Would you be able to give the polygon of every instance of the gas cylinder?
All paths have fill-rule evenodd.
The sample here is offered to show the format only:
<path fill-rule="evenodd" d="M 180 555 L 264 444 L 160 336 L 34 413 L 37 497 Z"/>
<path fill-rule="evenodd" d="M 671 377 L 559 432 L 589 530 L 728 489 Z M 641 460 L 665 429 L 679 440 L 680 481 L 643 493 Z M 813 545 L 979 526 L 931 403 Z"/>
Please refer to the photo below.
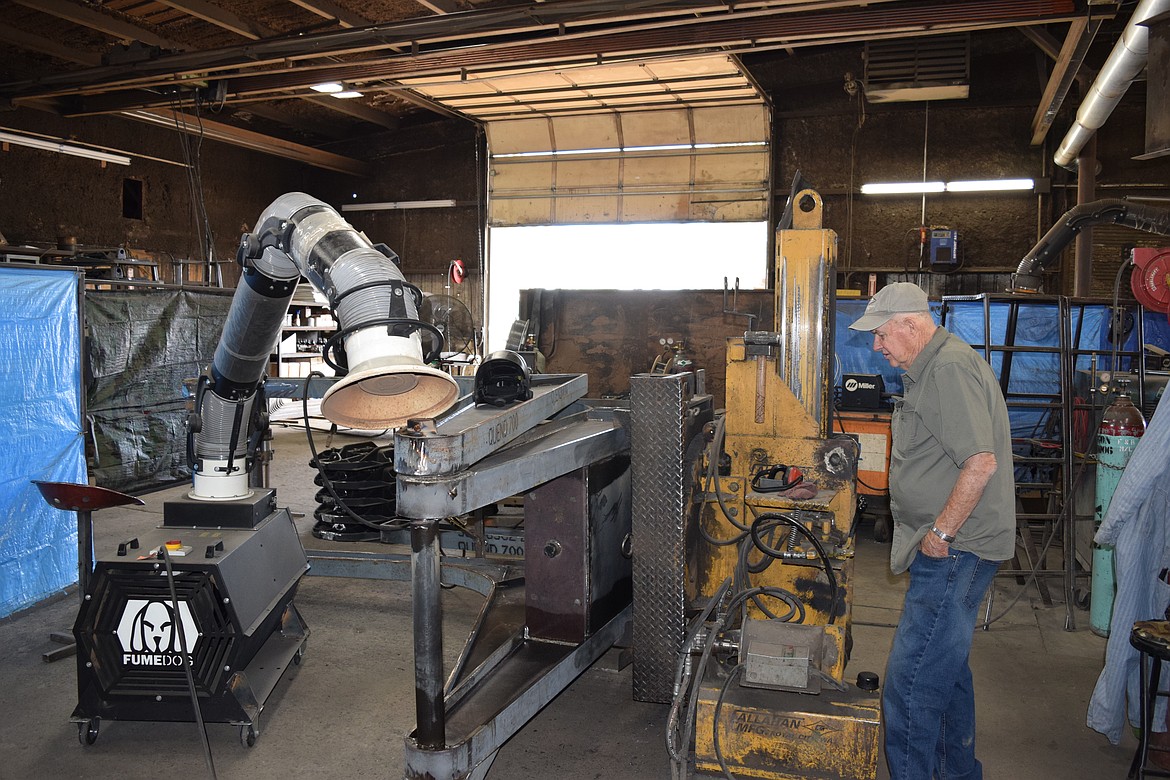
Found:
<path fill-rule="evenodd" d="M 1128 392 L 1128 380 L 1118 379 L 1119 390 L 1115 399 L 1104 412 L 1097 434 L 1096 504 L 1094 529 L 1098 528 L 1103 520 L 1122 474 L 1139 439 L 1145 431 L 1146 422 L 1141 412 L 1134 404 Z M 1115 588 L 1114 577 L 1113 550 L 1112 546 L 1101 546 L 1093 544 L 1090 613 L 1090 630 L 1101 636 L 1108 636 L 1112 613 Z"/>

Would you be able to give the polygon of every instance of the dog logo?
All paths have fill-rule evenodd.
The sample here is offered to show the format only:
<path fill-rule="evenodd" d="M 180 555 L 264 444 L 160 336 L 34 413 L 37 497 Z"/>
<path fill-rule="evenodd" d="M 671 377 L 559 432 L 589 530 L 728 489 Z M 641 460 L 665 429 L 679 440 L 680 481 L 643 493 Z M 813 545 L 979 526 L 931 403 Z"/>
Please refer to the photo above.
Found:
<path fill-rule="evenodd" d="M 128 599 L 116 632 L 123 649 L 123 663 L 129 665 L 167 666 L 181 665 L 181 654 L 184 642 L 189 653 L 193 653 L 200 634 L 187 601 L 178 601 L 178 616 L 172 603 L 161 599 Z"/>

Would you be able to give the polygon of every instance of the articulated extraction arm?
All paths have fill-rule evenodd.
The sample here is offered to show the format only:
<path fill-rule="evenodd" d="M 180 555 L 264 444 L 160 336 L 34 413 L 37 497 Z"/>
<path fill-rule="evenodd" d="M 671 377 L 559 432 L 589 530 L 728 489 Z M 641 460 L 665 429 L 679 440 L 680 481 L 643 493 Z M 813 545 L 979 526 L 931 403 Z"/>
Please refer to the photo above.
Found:
<path fill-rule="evenodd" d="M 1012 279 L 1012 292 L 1036 293 L 1042 289 L 1042 270 L 1051 261 L 1070 243 L 1083 228 L 1101 224 L 1118 224 L 1138 230 L 1163 235 L 1170 235 L 1170 211 L 1120 199 L 1102 199 L 1081 204 L 1067 211 L 1026 255 L 1021 261 Z"/>
<path fill-rule="evenodd" d="M 447 373 L 425 365 L 421 330 L 431 330 L 438 341 L 431 351 L 442 349 L 439 334 L 417 319 L 421 293 L 404 279 L 391 249 L 374 245 L 328 205 L 305 194 L 294 192 L 280 196 L 262 213 L 253 232 L 243 235 L 237 256 L 244 270 L 208 375 L 201 379 L 189 430 L 188 447 L 194 478 L 191 498 L 226 501 L 248 496 L 249 462 L 256 449 L 265 372 L 297 282 L 303 276 L 325 294 L 340 326 L 326 350 L 326 358 L 349 372 L 325 393 L 321 413 L 334 423 L 368 429 L 395 428 L 411 417 L 432 417 L 447 410 L 457 398 L 457 384 Z"/>

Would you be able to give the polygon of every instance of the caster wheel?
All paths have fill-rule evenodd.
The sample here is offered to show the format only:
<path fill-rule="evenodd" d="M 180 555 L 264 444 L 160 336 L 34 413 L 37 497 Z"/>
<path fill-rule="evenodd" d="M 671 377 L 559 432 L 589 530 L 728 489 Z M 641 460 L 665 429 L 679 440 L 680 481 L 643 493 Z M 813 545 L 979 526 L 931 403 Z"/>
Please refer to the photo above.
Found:
<path fill-rule="evenodd" d="M 239 734 L 241 743 L 244 747 L 251 748 L 255 744 L 257 737 L 257 733 L 253 725 L 241 725 Z"/>
<path fill-rule="evenodd" d="M 1091 603 L 1091 594 L 1089 590 L 1082 588 L 1075 588 L 1073 592 L 1074 604 L 1077 608 L 1083 611 L 1087 611 L 1090 607 Z"/>
<path fill-rule="evenodd" d="M 886 543 L 890 541 L 892 534 L 892 518 L 888 518 L 883 516 L 879 516 L 875 518 L 873 533 L 874 540 L 879 543 Z"/>
<path fill-rule="evenodd" d="M 307 640 L 298 647 L 298 648 L 292 660 L 295 665 L 300 665 L 307 650 Z"/>
<path fill-rule="evenodd" d="M 78 734 L 79 742 L 83 745 L 93 745 L 98 738 L 100 725 L 100 720 L 96 718 L 78 724 Z"/>

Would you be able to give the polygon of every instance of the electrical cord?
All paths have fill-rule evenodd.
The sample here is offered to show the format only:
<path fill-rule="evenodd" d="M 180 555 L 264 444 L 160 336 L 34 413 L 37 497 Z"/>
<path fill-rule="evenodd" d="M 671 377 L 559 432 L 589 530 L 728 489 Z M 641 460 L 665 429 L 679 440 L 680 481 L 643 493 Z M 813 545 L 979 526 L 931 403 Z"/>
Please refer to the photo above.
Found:
<path fill-rule="evenodd" d="M 759 586 L 759 593 L 751 597 L 751 601 L 761 613 L 770 619 L 782 621 L 803 623 L 806 613 L 804 603 L 788 590 L 773 586 Z M 750 564 L 749 555 L 754 546 L 750 539 L 750 534 L 741 535 L 742 541 L 739 547 L 736 566 L 733 574 L 734 588 L 737 593 L 752 588 L 749 575 L 763 573 L 776 559 L 765 555 L 758 564 Z M 773 612 L 764 602 L 761 597 L 769 597 L 774 598 L 786 604 L 789 612 L 779 615 Z M 775 528 L 769 529 L 769 533 Z"/>
<path fill-rule="evenodd" d="M 716 420 L 712 440 L 708 446 L 708 466 L 704 491 L 710 490 L 713 484 L 716 500 L 726 519 L 737 529 L 742 532 L 748 532 L 749 528 L 735 519 L 733 514 L 724 499 L 717 474 L 719 454 L 722 450 L 723 442 L 725 437 L 726 415 L 722 415 Z M 714 544 L 733 544 L 738 542 L 738 538 L 730 542 L 719 542 L 711 540 Z M 711 539 L 705 533 L 706 538 Z"/>
<path fill-rule="evenodd" d="M 729 576 L 724 580 L 699 614 L 692 619 L 685 636 L 676 666 L 675 683 L 675 690 L 667 720 L 666 741 L 672 764 L 672 777 L 676 780 L 680 780 L 685 774 L 693 725 L 692 708 L 688 708 L 688 716 L 680 721 L 680 713 L 687 699 L 682 695 L 688 688 L 693 667 L 689 663 L 692 649 L 702 628 L 730 588 L 732 580 Z M 683 729 L 681 736 L 678 732 L 681 725 Z"/>
<path fill-rule="evenodd" d="M 743 663 L 737 663 L 730 671 L 721 688 L 715 703 L 712 726 L 712 737 L 713 751 L 722 771 L 727 780 L 736 780 L 729 768 L 722 753 L 719 738 L 719 728 L 721 712 L 723 704 L 732 682 L 739 676 L 743 667 Z"/>
<path fill-rule="evenodd" d="M 179 640 L 183 668 L 197 726 L 201 739 L 205 761 L 211 780 L 216 780 L 217 776 L 205 723 L 203 718 L 193 677 L 184 625 L 180 612 L 174 573 L 170 554 L 164 543 L 159 549 L 164 563 L 173 613 L 172 618 Z"/>

